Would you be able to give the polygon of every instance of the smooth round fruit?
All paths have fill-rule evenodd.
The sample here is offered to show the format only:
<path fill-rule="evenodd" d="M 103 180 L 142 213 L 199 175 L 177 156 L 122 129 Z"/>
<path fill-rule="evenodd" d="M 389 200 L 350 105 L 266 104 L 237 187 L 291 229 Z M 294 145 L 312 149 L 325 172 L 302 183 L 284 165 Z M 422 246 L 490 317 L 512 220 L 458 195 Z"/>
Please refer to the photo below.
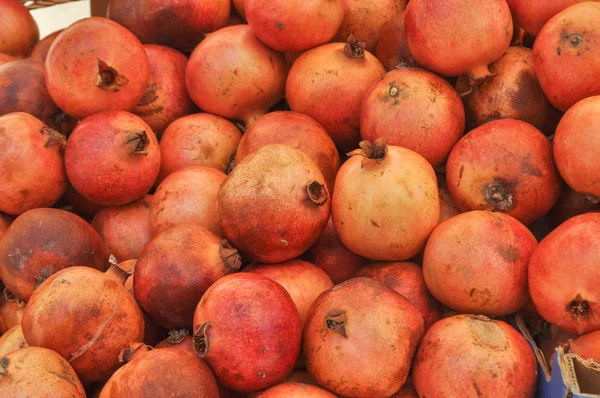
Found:
<path fill-rule="evenodd" d="M 326 390 L 316 386 L 312 385 L 294 382 L 285 382 L 272 387 L 258 394 L 255 398 L 335 398 L 336 396 Z"/>
<path fill-rule="evenodd" d="M 507 0 L 515 23 L 522 28 L 528 33 L 534 36 L 538 34 L 547 21 L 563 10 L 571 6 L 589 0 L 554 0 L 550 1 L 544 0 Z"/>
<path fill-rule="evenodd" d="M 2 26 L 2 40 L 0 40 L 0 53 L 7 54 L 19 58 L 24 58 L 30 55 L 32 50 L 39 39 L 39 30 L 37 24 L 28 10 L 19 0 L 3 0 L 0 4 L 0 26 Z"/>
<path fill-rule="evenodd" d="M 0 336 L 0 357 L 13 352 L 22 348 L 29 347 L 23 335 L 21 325 L 16 325 L 10 329 Z"/>
<path fill-rule="evenodd" d="M 569 352 L 578 355 L 585 360 L 592 360 L 596 362 L 600 359 L 600 331 L 597 331 L 584 335 L 576 339 L 570 343 Z"/>
<path fill-rule="evenodd" d="M 375 55 L 388 72 L 400 67 L 416 67 L 417 64 L 408 47 L 406 40 L 404 20 L 405 10 L 395 14 L 393 18 L 385 24 L 381 32 L 381 37 L 378 43 L 375 51 Z"/>
<path fill-rule="evenodd" d="M 61 29 L 50 34 L 45 37 L 37 43 L 33 49 L 29 59 L 45 63 L 47 56 L 48 52 L 56 37 L 65 29 Z"/>

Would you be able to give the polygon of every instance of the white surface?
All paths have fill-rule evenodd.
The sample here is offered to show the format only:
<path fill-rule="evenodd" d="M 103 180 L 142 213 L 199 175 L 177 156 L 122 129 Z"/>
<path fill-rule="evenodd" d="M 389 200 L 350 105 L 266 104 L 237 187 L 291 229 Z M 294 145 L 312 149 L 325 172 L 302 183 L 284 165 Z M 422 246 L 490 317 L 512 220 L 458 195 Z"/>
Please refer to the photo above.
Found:
<path fill-rule="evenodd" d="M 43 38 L 56 31 L 67 27 L 78 20 L 88 17 L 91 15 L 89 0 L 80 0 L 30 11 L 32 15 L 38 24 L 40 32 L 40 38 Z"/>

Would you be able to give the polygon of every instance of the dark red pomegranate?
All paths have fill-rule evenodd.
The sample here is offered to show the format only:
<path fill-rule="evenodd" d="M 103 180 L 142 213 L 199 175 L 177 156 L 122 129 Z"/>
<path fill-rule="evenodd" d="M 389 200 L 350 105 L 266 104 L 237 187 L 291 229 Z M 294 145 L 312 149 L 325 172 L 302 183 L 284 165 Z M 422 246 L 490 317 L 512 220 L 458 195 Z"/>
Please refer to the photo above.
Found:
<path fill-rule="evenodd" d="M 514 22 L 522 28 L 528 33 L 534 36 L 538 34 L 547 21 L 566 8 L 572 5 L 586 1 L 587 0 L 554 0 L 550 1 L 544 0 L 507 0 L 513 16 Z"/>
<path fill-rule="evenodd" d="M 0 291 L 0 334 L 4 333 L 15 326 L 20 325 L 26 303 L 18 299 L 6 288 L 0 282 L 0 287 L 3 291 Z"/>
<path fill-rule="evenodd" d="M 199 356 L 205 360 L 213 370 L 220 384 L 239 392 L 249 392 L 261 390 L 280 382 L 291 372 L 300 350 L 302 326 L 296 307 L 290 296 L 281 285 L 264 276 L 253 273 L 239 273 L 221 278 L 208 289 L 198 304 L 194 316 L 194 339 L 195 349 Z"/>
<path fill-rule="evenodd" d="M 7 54 L 0 53 L 0 66 L 13 61 L 17 59 Z"/>
<path fill-rule="evenodd" d="M 536 309 L 545 320 L 565 330 L 582 334 L 600 330 L 600 295 L 597 289 L 600 263 L 597 249 L 600 239 L 600 213 L 588 213 L 571 218 L 557 228 L 541 241 L 531 258 L 529 265 L 529 290 Z"/>
<path fill-rule="evenodd" d="M 545 215 L 552 207 L 556 201 L 560 192 L 560 179 L 553 162 L 551 144 L 541 132 L 529 124 L 518 120 L 504 119 L 487 123 L 473 130 L 462 138 L 451 151 L 446 166 L 446 177 L 448 188 L 456 205 L 461 211 L 476 210 L 487 210 L 505 212 L 525 224 L 529 224 Z"/>
<path fill-rule="evenodd" d="M 256 395 L 256 398 L 334 398 L 337 397 L 325 389 L 312 385 L 294 382 L 285 382 L 272 387 Z"/>
<path fill-rule="evenodd" d="M 585 360 L 594 360 L 597 364 L 600 359 L 600 331 L 597 331 L 584 335 L 576 339 L 569 344 L 569 349 L 571 353 L 578 355 Z"/>
<path fill-rule="evenodd" d="M 582 214 L 594 211 L 600 211 L 600 201 L 591 195 L 587 194 L 578 193 L 567 187 L 561 194 L 558 200 L 549 215 L 556 224 L 557 225 L 562 223 L 572 217 Z"/>
<path fill-rule="evenodd" d="M 43 39 L 38 42 L 33 49 L 31 54 L 30 59 L 44 63 L 47 57 L 48 52 L 52 44 L 56 38 L 63 30 L 63 29 L 57 31 L 50 34 Z"/>
<path fill-rule="evenodd" d="M 415 67 L 417 64 L 408 47 L 406 40 L 404 21 L 405 10 L 395 14 L 383 27 L 381 33 L 381 37 L 376 48 L 375 55 L 388 72 L 399 67 Z"/>
<path fill-rule="evenodd" d="M 511 326 L 501 321 L 496 321 L 480 315 L 457 315 L 439 321 L 428 331 L 420 345 L 413 367 L 413 381 L 419 396 L 436 397 L 534 397 L 537 385 L 537 370 L 536 357 L 526 340 Z"/>
<path fill-rule="evenodd" d="M 95 215 L 102 207 L 102 206 L 89 200 L 85 198 L 74 189 L 71 184 L 69 184 L 64 196 L 64 199 L 68 205 L 72 206 L 73 210 L 78 214 L 87 219 L 91 220 Z"/>
<path fill-rule="evenodd" d="M 235 158 L 235 163 L 239 164 L 246 156 L 269 144 L 285 144 L 300 150 L 309 155 L 318 167 L 326 180 L 328 189 L 332 193 L 336 175 L 340 165 L 340 158 L 334 143 L 325 130 L 318 122 L 308 116 L 296 112 L 284 111 L 279 111 L 266 114 L 249 127 L 242 137 Z"/>
<path fill-rule="evenodd" d="M 360 108 L 362 99 L 371 85 L 384 74 L 385 70 L 379 61 L 370 53 L 364 50 L 364 45 L 351 38 L 345 43 L 332 43 L 323 45 L 305 52 L 293 63 L 287 80 L 286 91 L 287 100 L 292 111 L 302 113 L 313 118 L 324 127 L 340 150 L 347 151 L 354 149 L 360 140 L 359 121 Z M 316 100 L 320 106 L 315 106 Z"/>
<path fill-rule="evenodd" d="M 21 325 L 16 325 L 10 329 L 0 336 L 0 357 L 15 351 L 22 348 L 29 347 L 23 335 Z"/>
<path fill-rule="evenodd" d="M 106 111 L 89 117 L 79 123 L 69 138 L 65 152 L 65 166 L 69 180 L 75 189 L 85 198 L 101 205 L 116 206 L 130 203 L 143 197 L 150 190 L 157 178 L 160 166 L 160 153 L 158 141 L 149 126 L 137 116 L 123 111 Z"/>
<path fill-rule="evenodd" d="M 0 52 L 9 55 L 19 58 L 24 58 L 30 55 L 32 50 L 39 39 L 39 30 L 37 24 L 25 6 L 18 0 L 3 0 L 0 6 L 0 23 L 3 33 L 0 42 Z"/>
<path fill-rule="evenodd" d="M 169 337 L 163 340 L 154 347 L 156 348 L 171 348 L 178 349 L 190 352 L 195 354 L 194 348 L 193 339 L 188 329 L 182 329 L 178 330 L 173 330 L 169 331 Z"/>
<path fill-rule="evenodd" d="M 267 263 L 277 263 L 286 261 L 298 256 L 304 252 L 316 241 L 328 220 L 330 212 L 329 194 L 324 177 L 309 156 L 303 152 L 283 144 L 271 144 L 246 157 L 229 175 L 222 184 L 218 194 L 217 203 L 221 226 L 225 235 L 236 247 L 256 261 Z"/>
<path fill-rule="evenodd" d="M 0 153 L 0 211 L 12 215 L 17 215 L 34 208 L 51 206 L 62 196 L 67 187 L 67 178 L 63 158 L 63 149 L 66 144 L 64 136 L 43 124 L 39 119 L 25 113 L 18 112 L 0 116 L 0 148 L 4 148 Z"/>
<path fill-rule="evenodd" d="M 284 95 L 287 70 L 285 62 L 281 54 L 271 49 L 258 40 L 249 25 L 234 25 L 219 30 L 210 35 L 198 45 L 192 54 L 188 63 L 186 75 L 186 83 L 188 91 L 196 105 L 207 112 L 231 119 L 240 120 L 248 126 L 274 106 Z"/>
<path fill-rule="evenodd" d="M 144 94 L 150 79 L 150 69 L 147 56 L 143 46 L 133 34 L 119 24 L 105 18 L 91 17 L 76 22 L 64 30 L 55 40 L 48 53 L 46 60 L 46 84 L 53 101 L 66 113 L 78 119 L 82 119 L 98 112 L 112 110 L 132 110 Z"/>
<path fill-rule="evenodd" d="M 338 285 L 319 296 L 310 309 L 305 326 L 303 344 L 307 368 L 320 385 L 339 395 L 347 397 L 364 397 L 389 396 L 396 392 L 405 382 L 409 372 L 413 355 L 424 332 L 423 319 L 418 310 L 405 298 L 391 289 L 369 278 L 354 278 Z"/>

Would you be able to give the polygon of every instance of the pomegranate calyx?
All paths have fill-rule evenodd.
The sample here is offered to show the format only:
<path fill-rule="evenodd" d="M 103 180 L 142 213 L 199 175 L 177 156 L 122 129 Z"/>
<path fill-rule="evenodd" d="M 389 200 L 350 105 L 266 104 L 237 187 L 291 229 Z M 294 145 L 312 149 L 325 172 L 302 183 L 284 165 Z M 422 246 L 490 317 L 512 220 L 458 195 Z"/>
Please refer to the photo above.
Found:
<path fill-rule="evenodd" d="M 488 209 L 494 211 L 501 211 L 505 212 L 512 209 L 515 205 L 512 190 L 512 184 L 505 180 L 497 178 L 494 178 L 494 182 L 484 185 L 482 191 L 483 195 L 488 205 Z"/>
<path fill-rule="evenodd" d="M 198 326 L 195 331 L 193 338 L 193 346 L 194 350 L 201 358 L 205 357 L 208 353 L 209 347 L 209 342 L 207 334 L 207 331 L 210 326 L 210 321 L 208 321 L 203 324 Z"/>
<path fill-rule="evenodd" d="M 351 32 L 348 38 L 343 50 L 344 55 L 349 58 L 365 58 L 365 51 L 366 43 L 358 42 Z"/>
<path fill-rule="evenodd" d="M 5 358 L 0 359 L 0 375 L 3 376 L 7 376 L 8 374 L 7 369 L 9 365 L 9 360 L 7 357 L 3 357 Z"/>
<path fill-rule="evenodd" d="M 347 338 L 346 330 L 345 328 L 345 324 L 347 320 L 347 316 L 345 311 L 341 310 L 332 310 L 326 315 L 325 319 L 327 328 L 338 333 L 345 338 Z"/>
<path fill-rule="evenodd" d="M 594 204 L 599 204 L 600 202 L 600 198 L 592 194 L 586 194 L 585 197 L 587 200 Z"/>
<path fill-rule="evenodd" d="M 167 339 L 168 343 L 173 345 L 176 344 L 180 343 L 186 339 L 184 338 L 190 334 L 190 333 L 188 329 L 182 329 L 178 330 L 173 330 L 169 331 L 169 335 Z"/>
<path fill-rule="evenodd" d="M 48 138 L 43 147 L 47 148 L 57 144 L 61 146 L 62 149 L 66 148 L 67 142 L 66 137 L 58 131 L 49 127 L 45 125 L 41 128 L 40 132 L 48 136 Z"/>
<path fill-rule="evenodd" d="M 359 156 L 363 156 L 363 159 L 361 163 L 361 168 L 363 168 L 372 161 L 379 162 L 386 159 L 388 152 L 388 148 L 386 144 L 386 136 L 377 139 L 372 143 L 368 141 L 362 141 L 359 143 L 360 149 L 357 149 L 346 154 L 349 157 L 357 155 Z"/>
<path fill-rule="evenodd" d="M 124 363 L 122 362 L 128 363 L 143 355 L 145 353 L 153 349 L 152 347 L 140 342 L 135 343 L 130 343 L 129 347 L 122 350 L 119 355 L 119 363 Z"/>
<path fill-rule="evenodd" d="M 126 76 L 122 75 L 114 68 L 110 66 L 105 62 L 99 59 L 98 60 L 98 71 L 96 85 L 100 88 L 105 91 L 118 92 L 121 88 L 121 87 L 129 82 L 128 78 Z"/>
<path fill-rule="evenodd" d="M 242 264 L 242 260 L 240 255 L 237 249 L 232 246 L 228 240 L 224 239 L 220 241 L 220 256 L 225 266 L 224 268 L 224 272 L 226 275 L 236 271 L 240 269 Z"/>
<path fill-rule="evenodd" d="M 109 262 L 110 266 L 106 272 L 105 270 L 105 275 L 119 283 L 124 284 L 128 277 L 133 274 L 133 270 L 127 270 L 122 267 L 117 261 L 114 255 L 111 254 L 109 257 Z"/>
<path fill-rule="evenodd" d="M 147 156 L 148 152 L 144 149 L 151 143 L 145 130 L 139 131 L 128 131 L 126 139 L 124 145 L 128 145 L 132 147 L 131 155 L 140 155 Z"/>
<path fill-rule="evenodd" d="M 489 65 L 483 65 L 473 68 L 467 75 L 469 82 L 469 87 L 467 91 L 462 91 L 462 87 L 461 89 L 460 96 L 463 97 L 468 95 L 476 88 L 480 85 L 490 80 L 498 74 L 498 68 L 495 62 Z"/>
<path fill-rule="evenodd" d="M 323 206 L 328 200 L 329 196 L 324 184 L 321 184 L 317 181 L 313 180 L 307 184 L 307 188 L 308 196 L 311 201 L 319 206 Z"/>
<path fill-rule="evenodd" d="M 6 301 L 11 302 L 20 301 L 8 290 L 9 289 L 5 287 L 3 291 L 3 294 Z"/>

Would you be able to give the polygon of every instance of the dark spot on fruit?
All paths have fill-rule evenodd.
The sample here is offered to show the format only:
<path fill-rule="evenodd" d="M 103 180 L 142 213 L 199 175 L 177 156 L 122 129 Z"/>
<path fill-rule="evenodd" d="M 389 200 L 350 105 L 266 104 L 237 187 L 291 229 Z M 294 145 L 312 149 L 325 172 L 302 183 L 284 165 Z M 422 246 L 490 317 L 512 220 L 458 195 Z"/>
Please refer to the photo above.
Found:
<path fill-rule="evenodd" d="M 483 395 L 480 389 L 477 384 L 476 380 L 474 379 L 470 380 L 472 381 L 473 388 L 474 388 L 478 398 L 483 397 Z"/>
<path fill-rule="evenodd" d="M 515 262 L 519 257 L 519 252 L 517 248 L 513 246 L 507 245 L 499 245 L 496 249 L 498 253 L 502 258 L 508 262 Z"/>
<path fill-rule="evenodd" d="M 542 171 L 536 166 L 530 162 L 530 157 L 527 157 L 521 161 L 521 172 L 525 173 L 525 174 L 537 177 L 542 177 L 543 175 Z"/>
<path fill-rule="evenodd" d="M 380 225 L 376 222 L 374 220 L 370 220 L 371 223 L 374 227 L 379 228 L 380 228 Z"/>
<path fill-rule="evenodd" d="M 458 178 L 457 187 L 459 187 L 463 176 L 464 171 L 464 167 L 462 164 L 459 169 L 459 176 Z"/>
<path fill-rule="evenodd" d="M 284 30 L 286 25 L 281 22 L 276 22 L 275 24 L 278 29 L 280 30 Z"/>
<path fill-rule="evenodd" d="M 511 93 L 510 101 L 512 108 L 518 111 L 529 108 L 530 104 L 531 94 L 539 92 L 540 88 L 539 84 L 534 75 L 523 69 L 518 77 L 516 82 L 517 90 Z"/>
<path fill-rule="evenodd" d="M 556 52 L 557 50 L 557 55 L 560 56 L 561 54 L 561 47 L 557 47 Z"/>

